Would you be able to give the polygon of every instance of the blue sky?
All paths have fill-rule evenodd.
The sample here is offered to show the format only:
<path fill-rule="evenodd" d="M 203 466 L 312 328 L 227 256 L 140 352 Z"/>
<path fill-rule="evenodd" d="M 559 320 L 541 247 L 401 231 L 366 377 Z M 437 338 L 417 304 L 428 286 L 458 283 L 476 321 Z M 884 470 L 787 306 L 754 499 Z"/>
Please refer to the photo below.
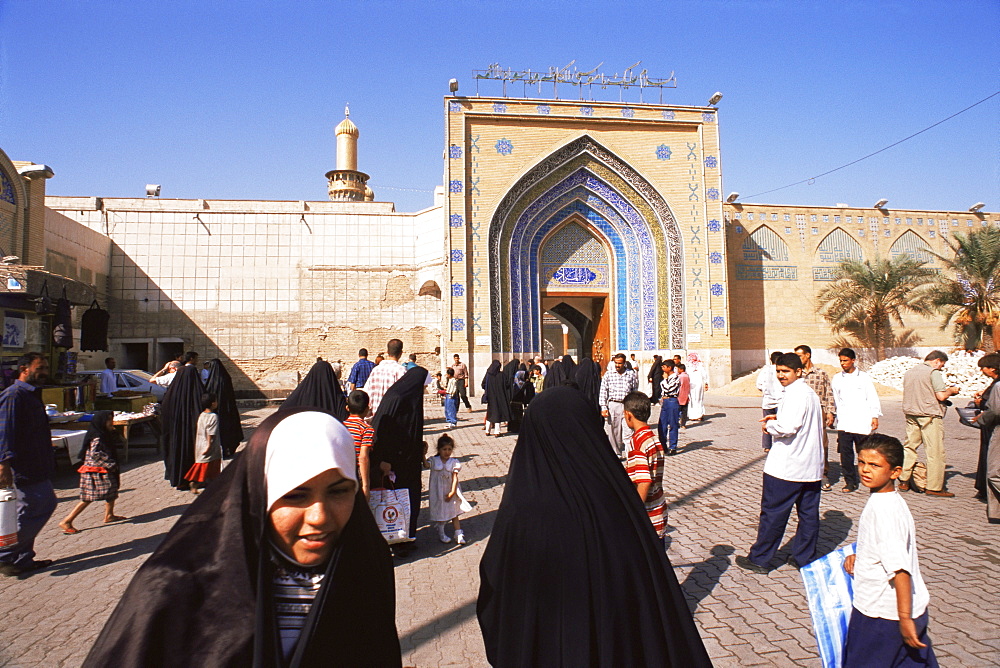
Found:
<path fill-rule="evenodd" d="M 1000 4 L 997 0 L 932 2 L 726 1 L 679 2 L 307 1 L 195 2 L 0 0 L 0 146 L 11 158 L 44 162 L 56 170 L 47 192 L 59 195 L 142 196 L 144 183 L 162 183 L 164 197 L 239 199 L 325 200 L 325 172 L 334 167 L 334 129 L 348 101 L 361 132 L 359 168 L 368 173 L 379 200 L 395 201 L 399 210 L 414 211 L 429 206 L 442 173 L 443 97 L 449 78 L 458 77 L 463 94 L 476 91 L 471 71 L 495 62 L 518 69 L 545 69 L 575 60 L 582 71 L 604 62 L 603 71 L 614 74 L 639 59 L 653 77 L 676 73 L 679 88 L 665 92 L 664 102 L 701 105 L 719 89 L 724 189 L 749 196 L 827 171 L 915 132 L 1000 90 Z M 869 206 L 884 196 L 893 208 L 964 209 L 979 200 L 1000 211 L 1000 96 L 888 152 L 819 180 L 745 201 L 792 204 Z"/>

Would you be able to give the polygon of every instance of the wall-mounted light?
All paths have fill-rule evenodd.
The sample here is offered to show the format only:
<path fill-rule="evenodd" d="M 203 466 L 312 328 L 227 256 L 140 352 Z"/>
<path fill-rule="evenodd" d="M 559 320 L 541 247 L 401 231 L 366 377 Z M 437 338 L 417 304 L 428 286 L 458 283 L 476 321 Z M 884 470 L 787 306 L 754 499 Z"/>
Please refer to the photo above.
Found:
<path fill-rule="evenodd" d="M 161 188 L 160 184 L 146 184 L 145 188 L 146 196 L 147 198 L 158 197 L 160 196 Z"/>
<path fill-rule="evenodd" d="M 726 199 L 727 204 L 728 203 L 733 203 L 737 200 L 739 196 L 738 192 L 735 191 L 730 193 Z"/>
<path fill-rule="evenodd" d="M 711 97 L 708 102 L 708 104 L 713 106 L 718 104 L 718 102 L 722 99 L 723 95 L 722 93 L 717 91 Z"/>
<path fill-rule="evenodd" d="M 880 198 L 875 204 L 873 208 L 878 209 L 883 209 L 888 202 L 888 200 L 884 198 Z"/>
<path fill-rule="evenodd" d="M 449 91 L 453 94 L 458 92 L 459 86 L 459 81 L 455 78 L 449 79 Z"/>
<path fill-rule="evenodd" d="M 982 208 L 986 207 L 984 202 L 977 202 L 976 204 L 972 205 L 969 209 L 970 212 L 979 212 Z"/>

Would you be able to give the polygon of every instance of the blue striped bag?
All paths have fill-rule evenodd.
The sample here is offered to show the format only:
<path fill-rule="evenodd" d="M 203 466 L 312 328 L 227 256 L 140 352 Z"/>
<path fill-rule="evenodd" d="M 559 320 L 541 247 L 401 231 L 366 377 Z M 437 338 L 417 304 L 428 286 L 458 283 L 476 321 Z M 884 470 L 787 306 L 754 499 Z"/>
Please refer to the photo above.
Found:
<path fill-rule="evenodd" d="M 842 664 L 843 652 L 849 622 L 852 610 L 853 592 L 853 578 L 844 571 L 843 564 L 846 557 L 855 553 L 856 542 L 838 549 L 808 564 L 800 569 L 806 591 L 811 616 L 822 662 L 823 668 L 840 668 Z"/>

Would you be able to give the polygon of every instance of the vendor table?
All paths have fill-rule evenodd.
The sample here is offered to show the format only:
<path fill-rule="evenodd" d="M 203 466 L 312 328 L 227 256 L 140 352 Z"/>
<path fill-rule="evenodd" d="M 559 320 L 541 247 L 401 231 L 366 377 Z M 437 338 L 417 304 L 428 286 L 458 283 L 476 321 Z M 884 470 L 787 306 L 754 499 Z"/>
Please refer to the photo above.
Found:
<path fill-rule="evenodd" d="M 159 430 L 160 424 L 158 415 L 148 415 L 148 416 L 120 419 L 114 419 L 113 426 L 122 428 L 123 440 L 125 451 L 125 462 L 128 462 L 128 452 L 131 427 L 140 424 L 149 423 L 159 442 Z"/>
<path fill-rule="evenodd" d="M 54 448 L 66 448 L 68 454 L 74 451 L 79 452 L 82 448 L 83 443 L 87 430 L 82 430 L 51 429 L 51 441 Z M 70 458 L 72 464 L 72 456 Z"/>

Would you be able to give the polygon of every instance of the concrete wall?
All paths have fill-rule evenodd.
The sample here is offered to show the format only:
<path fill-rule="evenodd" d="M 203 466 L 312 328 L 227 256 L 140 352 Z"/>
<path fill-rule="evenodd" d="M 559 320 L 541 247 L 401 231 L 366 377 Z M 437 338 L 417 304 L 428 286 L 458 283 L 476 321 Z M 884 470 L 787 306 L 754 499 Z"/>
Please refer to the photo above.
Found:
<path fill-rule="evenodd" d="M 238 390 L 245 394 L 284 395 L 318 357 L 353 362 L 359 347 L 368 347 L 375 356 L 389 338 L 402 338 L 408 352 L 419 352 L 423 364 L 436 365 L 442 318 L 443 225 L 439 206 L 415 214 L 396 213 L 390 203 L 358 203 L 71 198 L 53 197 L 47 200 L 52 216 L 63 216 L 107 235 L 111 244 L 110 294 L 112 317 L 110 337 L 119 344 L 150 342 L 150 369 L 163 361 L 159 343 L 180 341 L 186 349 L 196 349 L 205 360 L 217 356 L 228 362 Z"/>

